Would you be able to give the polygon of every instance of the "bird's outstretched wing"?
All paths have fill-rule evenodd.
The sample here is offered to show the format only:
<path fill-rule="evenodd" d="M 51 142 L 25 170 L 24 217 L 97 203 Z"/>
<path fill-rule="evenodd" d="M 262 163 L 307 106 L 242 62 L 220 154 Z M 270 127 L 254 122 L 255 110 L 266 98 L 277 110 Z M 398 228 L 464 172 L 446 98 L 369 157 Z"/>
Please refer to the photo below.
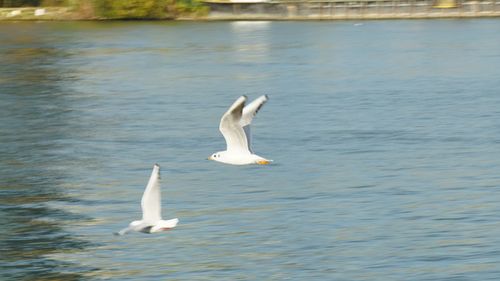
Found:
<path fill-rule="evenodd" d="M 154 223 L 161 220 L 161 205 L 160 182 L 160 166 L 157 164 L 155 164 L 150 178 L 146 188 L 142 197 L 141 204 L 143 215 L 142 220 L 147 222 Z"/>
<path fill-rule="evenodd" d="M 219 129 L 224 137 L 226 141 L 227 151 L 248 152 L 249 150 L 246 135 L 240 123 L 241 118 L 246 99 L 246 96 L 241 96 L 235 101 L 222 117 L 220 122 Z"/>
<path fill-rule="evenodd" d="M 250 126 L 254 116 L 255 116 L 262 106 L 266 103 L 268 99 L 268 95 L 263 95 L 253 101 L 249 104 L 243 108 L 241 120 L 240 118 L 240 124 L 242 127 L 245 133 L 247 141 L 247 144 L 248 150 L 252 152 L 251 146 L 252 140 L 252 138 Z"/>

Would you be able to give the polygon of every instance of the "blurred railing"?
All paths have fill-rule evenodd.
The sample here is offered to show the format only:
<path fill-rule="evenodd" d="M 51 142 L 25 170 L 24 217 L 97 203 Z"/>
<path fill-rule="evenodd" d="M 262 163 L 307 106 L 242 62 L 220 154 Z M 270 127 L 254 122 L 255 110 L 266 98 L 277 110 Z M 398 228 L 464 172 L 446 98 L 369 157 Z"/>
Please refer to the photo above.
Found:
<path fill-rule="evenodd" d="M 500 0 L 467 1 L 443 0 L 410 0 L 406 1 L 398 0 L 313 0 L 306 1 L 290 0 L 205 0 L 204 2 L 211 7 L 210 17 L 217 18 L 243 18 L 310 19 L 347 19 L 380 18 L 428 18 L 451 17 L 469 17 L 500 16 Z"/>

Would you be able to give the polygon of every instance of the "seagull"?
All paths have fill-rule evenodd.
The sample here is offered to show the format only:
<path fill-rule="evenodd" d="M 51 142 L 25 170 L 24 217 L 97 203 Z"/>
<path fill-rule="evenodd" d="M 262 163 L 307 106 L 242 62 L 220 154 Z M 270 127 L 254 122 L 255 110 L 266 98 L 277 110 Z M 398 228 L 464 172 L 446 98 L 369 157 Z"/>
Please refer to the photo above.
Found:
<path fill-rule="evenodd" d="M 224 137 L 227 146 L 226 151 L 217 152 L 211 155 L 208 159 L 227 164 L 238 165 L 258 164 L 263 165 L 269 164 L 273 161 L 254 154 L 251 148 L 251 136 L 250 125 L 255 115 L 268 99 L 267 95 L 261 96 L 246 106 L 245 105 L 247 97 L 243 95 L 236 100 L 229 109 L 222 117 L 220 122 L 219 129 Z"/>
<path fill-rule="evenodd" d="M 132 221 L 127 228 L 123 229 L 115 234 L 119 235 L 123 235 L 129 232 L 134 231 L 146 233 L 155 233 L 169 230 L 175 227 L 179 221 L 177 218 L 168 220 L 162 220 L 161 215 L 161 206 L 160 183 L 160 166 L 155 163 L 152 173 L 141 200 L 141 205 L 143 216 L 141 220 Z"/>

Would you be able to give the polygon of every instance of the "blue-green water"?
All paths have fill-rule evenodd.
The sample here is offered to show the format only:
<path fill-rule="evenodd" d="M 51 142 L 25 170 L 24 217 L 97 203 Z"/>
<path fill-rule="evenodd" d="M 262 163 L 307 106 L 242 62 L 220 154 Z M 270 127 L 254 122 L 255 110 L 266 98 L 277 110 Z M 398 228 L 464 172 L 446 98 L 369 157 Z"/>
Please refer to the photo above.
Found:
<path fill-rule="evenodd" d="M 0 23 L 0 280 L 467 280 L 499 280 L 500 274 L 500 19 L 479 20 L 380 21 L 350 22 L 258 22 L 168 23 L 156 22 Z M 253 121 L 254 149 L 258 154 L 276 161 L 270 166 L 232 167 L 205 160 L 208 155 L 226 147 L 217 127 L 220 117 L 230 104 L 242 93 L 252 98 L 268 93 L 270 99 Z M 172 232 L 156 235 L 134 234 L 118 238 L 112 234 L 140 216 L 140 197 L 155 162 L 162 164 L 164 219 L 179 217 L 180 223 Z"/>

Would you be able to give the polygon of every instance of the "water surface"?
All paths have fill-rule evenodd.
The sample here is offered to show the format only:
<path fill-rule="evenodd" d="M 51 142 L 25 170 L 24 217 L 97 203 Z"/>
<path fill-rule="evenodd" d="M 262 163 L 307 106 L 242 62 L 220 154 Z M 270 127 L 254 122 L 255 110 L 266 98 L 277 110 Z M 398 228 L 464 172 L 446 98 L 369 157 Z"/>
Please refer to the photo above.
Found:
<path fill-rule="evenodd" d="M 500 20 L 457 20 L 333 22 L 226 22 L 202 23 L 124 22 L 0 23 L 0 249 L 0 280 L 95 280 L 497 280 L 500 275 L 500 205 L 500 79 Z M 205 160 L 207 156 L 226 147 L 218 130 L 220 115 L 242 93 L 252 98 L 268 93 L 270 99 L 253 122 L 255 152 L 276 162 L 269 166 L 232 167 Z M 176 230 L 158 235 L 134 234 L 119 238 L 111 234 L 140 216 L 140 198 L 154 162 L 162 165 L 163 217 L 181 219 Z"/>

